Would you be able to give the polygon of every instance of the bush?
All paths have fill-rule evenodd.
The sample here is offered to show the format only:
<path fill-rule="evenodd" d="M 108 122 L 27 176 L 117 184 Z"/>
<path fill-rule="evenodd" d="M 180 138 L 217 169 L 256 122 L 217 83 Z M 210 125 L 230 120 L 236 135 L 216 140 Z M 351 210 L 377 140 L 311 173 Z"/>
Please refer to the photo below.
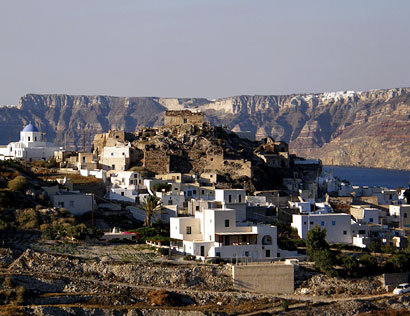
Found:
<path fill-rule="evenodd" d="M 168 256 L 169 254 L 169 249 L 167 248 L 158 248 L 157 250 L 158 254 L 159 254 L 163 256 Z"/>
<path fill-rule="evenodd" d="M 187 255 L 183 257 L 184 260 L 191 261 L 195 261 L 196 259 L 196 257 L 192 255 Z"/>
<path fill-rule="evenodd" d="M 349 276 L 356 276 L 358 271 L 359 265 L 358 261 L 353 257 L 351 256 L 347 256 L 342 259 L 342 266 L 345 273 Z"/>
<path fill-rule="evenodd" d="M 377 258 L 367 254 L 365 255 L 364 255 L 359 258 L 359 262 L 368 273 L 373 273 L 377 271 L 375 271 L 378 267 L 378 263 Z"/>
<path fill-rule="evenodd" d="M 8 186 L 9 190 L 14 191 L 23 191 L 27 186 L 27 179 L 23 176 L 18 176 L 8 182 Z"/>
<path fill-rule="evenodd" d="M 388 258 L 387 263 L 394 268 L 400 271 L 406 271 L 409 269 L 410 265 L 410 254 L 409 254 L 402 251 L 395 254 Z"/>
<path fill-rule="evenodd" d="M 282 300 L 281 306 L 283 311 L 288 311 L 289 309 L 289 302 L 285 300 L 283 302 Z"/>
<path fill-rule="evenodd" d="M 20 227 L 24 229 L 35 229 L 39 228 L 39 221 L 38 214 L 35 210 L 31 209 L 29 210 L 22 211 L 18 214 L 17 219 L 17 221 Z"/>
<path fill-rule="evenodd" d="M 66 235 L 69 237 L 71 237 L 78 240 L 83 240 L 87 237 L 88 233 L 88 229 L 85 224 L 80 224 L 78 225 L 72 226 L 68 226 L 66 229 Z"/>
<path fill-rule="evenodd" d="M 157 231 L 155 228 L 151 227 L 139 227 L 141 228 L 130 230 L 128 231 L 137 233 L 137 240 L 136 238 L 137 243 L 145 243 L 148 238 L 150 237 L 157 236 Z"/>

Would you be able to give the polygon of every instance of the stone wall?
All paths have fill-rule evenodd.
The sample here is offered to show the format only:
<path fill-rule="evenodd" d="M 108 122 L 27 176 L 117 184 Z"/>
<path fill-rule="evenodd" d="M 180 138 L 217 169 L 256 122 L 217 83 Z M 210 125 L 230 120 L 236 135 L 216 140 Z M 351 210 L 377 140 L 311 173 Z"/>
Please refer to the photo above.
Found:
<path fill-rule="evenodd" d="M 164 152 L 160 150 L 149 150 L 144 152 L 143 166 L 148 170 L 158 174 L 162 174 L 169 173 L 170 171 L 170 157 Z"/>
<path fill-rule="evenodd" d="M 290 294 L 294 292 L 294 266 L 291 264 L 250 264 L 248 265 L 238 265 L 232 266 L 232 272 L 234 287 L 238 290 L 250 291 L 254 292 L 270 294 Z"/>
<path fill-rule="evenodd" d="M 174 111 L 170 110 L 172 111 L 166 111 L 164 117 L 164 126 L 168 126 L 166 127 L 172 126 L 188 124 L 189 125 L 202 125 L 204 122 L 204 114 L 201 112 L 193 112 L 189 110 L 184 110 Z"/>

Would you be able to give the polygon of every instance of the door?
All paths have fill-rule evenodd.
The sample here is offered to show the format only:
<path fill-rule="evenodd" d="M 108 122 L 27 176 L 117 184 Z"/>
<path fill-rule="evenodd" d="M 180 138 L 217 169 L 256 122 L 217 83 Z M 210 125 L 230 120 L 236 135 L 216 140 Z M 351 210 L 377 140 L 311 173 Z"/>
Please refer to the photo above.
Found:
<path fill-rule="evenodd" d="M 206 247 L 202 246 L 200 248 L 200 256 L 204 257 L 205 255 L 205 248 Z"/>

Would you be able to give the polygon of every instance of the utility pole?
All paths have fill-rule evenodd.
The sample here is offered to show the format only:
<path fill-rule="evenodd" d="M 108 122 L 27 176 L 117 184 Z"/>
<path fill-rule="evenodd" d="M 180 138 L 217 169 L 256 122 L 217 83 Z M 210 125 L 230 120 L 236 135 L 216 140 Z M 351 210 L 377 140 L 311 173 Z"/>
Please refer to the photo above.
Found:
<path fill-rule="evenodd" d="M 91 207 L 92 206 L 91 210 L 92 210 L 92 232 L 93 236 L 95 232 L 94 219 L 94 195 L 92 192 L 92 203 Z"/>

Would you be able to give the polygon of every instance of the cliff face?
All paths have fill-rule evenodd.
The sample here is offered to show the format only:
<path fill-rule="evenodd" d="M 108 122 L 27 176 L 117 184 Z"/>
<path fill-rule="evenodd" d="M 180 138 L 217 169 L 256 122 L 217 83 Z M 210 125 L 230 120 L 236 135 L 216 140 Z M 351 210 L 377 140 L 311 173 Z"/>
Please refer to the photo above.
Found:
<path fill-rule="evenodd" d="M 18 133 L 24 125 L 31 121 L 48 134 L 48 139 L 60 144 L 82 147 L 84 134 L 86 139 L 86 143 L 90 148 L 92 137 L 97 133 L 105 132 L 110 129 L 123 129 L 127 131 L 133 131 L 142 126 L 162 126 L 164 110 L 171 109 L 198 108 L 205 112 L 207 119 L 216 125 L 225 125 L 231 129 L 254 132 L 258 137 L 270 136 L 289 143 L 291 151 L 301 156 L 320 158 L 325 164 L 352 165 L 375 167 L 410 169 L 410 149 L 408 149 L 410 130 L 410 87 L 385 90 L 375 90 L 367 92 L 336 92 L 330 93 L 276 96 L 239 96 L 219 99 L 212 101 L 205 99 L 176 99 L 148 97 L 133 98 L 100 96 L 40 95 L 29 94 L 21 98 L 16 108 L 0 107 L 0 144 L 7 144 L 10 135 L 13 140 L 19 139 Z"/>

